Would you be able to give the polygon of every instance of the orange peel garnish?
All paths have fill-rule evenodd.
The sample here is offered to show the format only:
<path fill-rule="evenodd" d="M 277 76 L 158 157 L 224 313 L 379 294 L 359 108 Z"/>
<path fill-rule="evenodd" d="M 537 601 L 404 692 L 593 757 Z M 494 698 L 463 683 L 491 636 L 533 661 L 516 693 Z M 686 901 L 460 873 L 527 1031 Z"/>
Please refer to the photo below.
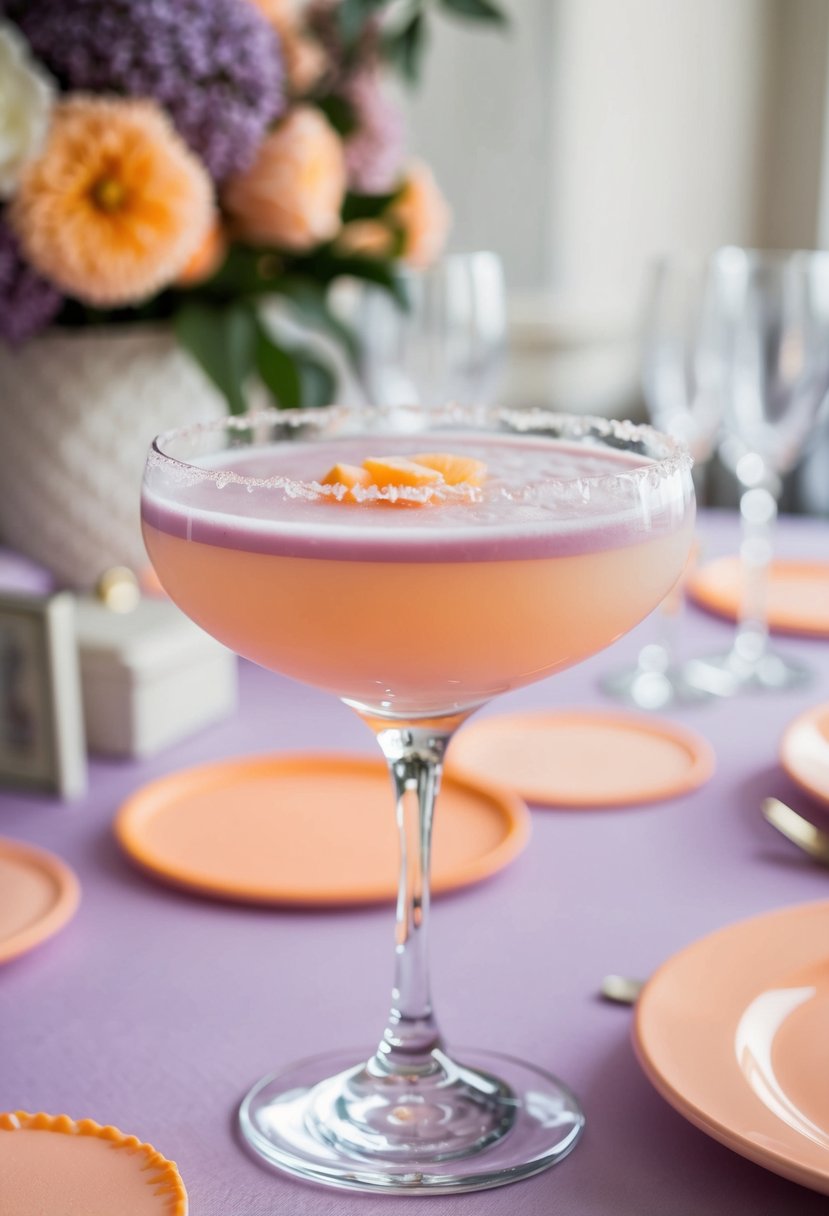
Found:
<path fill-rule="evenodd" d="M 360 466 L 338 463 L 333 466 L 321 481 L 322 485 L 341 485 L 351 489 L 357 486 L 367 487 L 373 483 L 371 475 L 367 469 Z"/>
<path fill-rule="evenodd" d="M 452 486 L 463 484 L 479 487 L 485 479 L 487 467 L 485 463 L 472 457 L 442 452 L 414 454 L 411 459 L 419 465 L 438 471 L 447 485 Z"/>
<path fill-rule="evenodd" d="M 368 457 L 363 462 L 363 468 L 367 470 L 373 483 L 380 487 L 394 486 L 419 488 L 442 481 L 439 470 L 429 468 L 405 457 Z"/>
<path fill-rule="evenodd" d="M 368 489 L 373 486 L 381 490 L 402 489 L 428 489 L 443 486 L 455 487 L 465 485 L 478 488 L 486 477 L 486 466 L 484 462 L 471 457 L 441 452 L 431 452 L 408 457 L 396 456 L 368 456 L 360 466 L 348 464 L 337 464 L 320 480 L 322 485 L 344 487 L 344 492 L 336 495 L 336 501 L 354 501 L 359 497 L 351 492 L 356 488 Z M 425 505 L 430 499 L 404 496 L 389 499 L 397 505 Z"/>

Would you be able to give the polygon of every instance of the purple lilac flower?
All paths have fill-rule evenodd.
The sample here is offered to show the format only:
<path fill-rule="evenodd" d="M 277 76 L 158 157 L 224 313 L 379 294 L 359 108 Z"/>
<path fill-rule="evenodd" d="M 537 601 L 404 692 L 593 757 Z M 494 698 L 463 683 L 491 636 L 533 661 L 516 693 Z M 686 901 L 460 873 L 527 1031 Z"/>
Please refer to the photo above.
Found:
<path fill-rule="evenodd" d="M 278 36 L 254 5 L 244 0 L 36 0 L 0 0 L 32 45 L 33 52 L 67 89 L 153 98 L 166 109 L 181 134 L 217 181 L 248 168 L 269 125 L 284 111 L 283 66 Z"/>
<path fill-rule="evenodd" d="M 343 95 L 353 108 L 355 131 L 344 141 L 349 188 L 357 192 L 369 194 L 381 194 L 393 189 L 399 178 L 405 150 L 405 125 L 399 108 L 383 89 L 375 72 L 365 72 L 353 77 L 343 90 Z"/>
<path fill-rule="evenodd" d="M 13 345 L 19 345 L 47 326 L 61 308 L 64 298 L 53 285 L 37 273 L 24 259 L 14 234 L 0 215 L 0 337 Z"/>

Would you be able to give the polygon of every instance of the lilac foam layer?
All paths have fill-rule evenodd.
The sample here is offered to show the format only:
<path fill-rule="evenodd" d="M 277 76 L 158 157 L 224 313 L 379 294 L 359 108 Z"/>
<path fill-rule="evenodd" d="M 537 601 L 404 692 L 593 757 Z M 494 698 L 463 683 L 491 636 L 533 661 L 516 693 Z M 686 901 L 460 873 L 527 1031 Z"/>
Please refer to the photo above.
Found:
<path fill-rule="evenodd" d="M 683 473 L 657 474 L 651 464 L 616 451 L 581 453 L 567 445 L 555 453 L 591 470 L 590 476 L 552 479 L 510 489 L 499 477 L 488 480 L 479 501 L 440 501 L 418 506 L 337 503 L 311 492 L 294 498 L 283 484 L 263 484 L 263 480 L 240 475 L 264 462 L 233 454 L 234 481 L 217 485 L 215 466 L 194 484 L 165 485 L 162 474 L 148 476 L 142 499 L 143 521 L 161 532 L 204 544 L 263 554 L 348 561 L 439 562 L 514 560 L 583 554 L 640 543 L 690 525 L 689 496 Z M 301 488 L 313 485 L 309 478 L 325 463 L 324 445 L 301 445 L 279 469 L 307 479 Z M 520 455 L 549 457 L 550 446 L 501 439 L 483 441 L 479 454 L 485 457 L 507 447 Z M 402 444 L 398 436 L 394 450 L 422 451 L 424 438 Z M 333 455 L 347 462 L 351 454 L 340 442 Z M 313 473 L 303 466 L 309 446 L 313 446 Z"/>

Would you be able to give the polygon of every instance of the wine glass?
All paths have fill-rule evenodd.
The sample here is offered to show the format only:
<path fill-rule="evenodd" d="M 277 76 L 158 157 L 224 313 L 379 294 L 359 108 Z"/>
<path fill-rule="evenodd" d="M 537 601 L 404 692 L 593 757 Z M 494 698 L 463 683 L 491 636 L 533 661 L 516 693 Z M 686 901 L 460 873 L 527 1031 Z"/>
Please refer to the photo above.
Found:
<path fill-rule="evenodd" d="M 402 1193 L 444 1193 L 494 1187 L 546 1169 L 572 1149 L 583 1127 L 582 1109 L 568 1087 L 536 1064 L 481 1050 L 452 1054 L 444 1043 L 431 1005 L 427 951 L 431 825 L 444 754 L 453 731 L 488 699 L 579 661 L 632 627 L 661 599 L 682 568 L 693 533 L 693 490 L 687 456 L 678 444 L 644 426 L 531 410 L 457 407 L 272 411 L 195 426 L 157 438 L 148 457 L 142 495 L 143 534 L 158 577 L 174 601 L 209 632 L 255 662 L 336 694 L 372 728 L 391 770 L 401 855 L 391 1010 L 381 1036 L 360 1055 L 338 1049 L 283 1068 L 255 1084 L 240 1106 L 241 1133 L 254 1153 L 285 1172 L 336 1187 Z M 416 485 L 357 482 L 346 472 L 373 455 L 388 469 L 416 456 L 434 464 L 434 453 L 475 460 L 459 483 L 444 459 L 445 474 Z"/>
<path fill-rule="evenodd" d="M 353 320 L 360 339 L 359 379 L 367 401 L 374 406 L 414 405 L 456 400 L 490 404 L 496 394 L 506 352 L 506 311 L 504 277 L 500 257 L 491 251 L 450 254 L 424 270 L 404 269 L 400 276 L 409 304 L 404 310 L 386 292 L 366 283 L 358 285 Z"/>
<path fill-rule="evenodd" d="M 643 395 L 649 418 L 657 429 L 684 442 L 694 461 L 694 479 L 699 491 L 705 467 L 715 449 L 722 418 L 721 396 L 713 383 L 705 353 L 711 318 L 707 307 L 708 259 L 680 253 L 659 259 L 650 270 L 646 284 L 642 324 L 641 372 Z M 711 695 L 685 678 L 684 667 L 676 658 L 676 637 L 683 608 L 685 582 L 696 558 L 699 546 L 693 546 L 686 568 L 657 611 L 657 635 L 641 647 L 634 665 L 609 673 L 601 679 L 601 688 L 610 696 L 642 709 L 653 710 L 705 700 Z"/>
<path fill-rule="evenodd" d="M 709 384 L 722 402 L 724 436 L 720 445 L 721 460 L 735 473 L 740 488 L 742 595 L 734 641 L 726 652 L 688 662 L 684 674 L 695 686 L 720 695 L 731 695 L 743 689 L 785 689 L 805 681 L 809 670 L 769 648 L 766 606 L 767 585 L 782 477 L 796 466 L 826 404 L 829 387 L 829 253 L 803 251 L 775 252 L 726 247 L 711 258 L 706 295 L 707 326 L 700 350 Z"/>
<path fill-rule="evenodd" d="M 658 429 L 685 443 L 694 461 L 694 481 L 699 491 L 706 464 L 715 451 L 722 418 L 722 399 L 711 379 L 709 361 L 705 359 L 707 327 L 712 323 L 706 305 L 709 260 L 678 253 L 656 261 L 646 280 L 642 325 L 642 390 L 650 421 Z M 686 568 L 658 608 L 656 635 L 639 650 L 635 664 L 601 677 L 600 685 L 606 694 L 639 709 L 665 709 L 668 705 L 699 702 L 713 695 L 686 679 L 683 664 L 676 661 L 677 634 L 683 611 L 684 587 L 700 548 L 694 545 Z"/>

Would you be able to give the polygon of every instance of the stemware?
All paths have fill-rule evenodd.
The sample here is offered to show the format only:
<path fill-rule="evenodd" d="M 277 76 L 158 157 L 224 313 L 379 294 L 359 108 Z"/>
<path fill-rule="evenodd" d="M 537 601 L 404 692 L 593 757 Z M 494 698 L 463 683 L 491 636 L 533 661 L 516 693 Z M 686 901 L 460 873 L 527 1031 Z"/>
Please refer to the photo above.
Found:
<path fill-rule="evenodd" d="M 446 746 L 453 732 L 474 710 L 499 693 L 541 678 L 595 652 L 640 620 L 661 599 L 683 566 L 693 533 L 693 493 L 689 458 L 680 445 L 644 426 L 531 410 L 457 406 L 434 409 L 275 411 L 204 424 L 157 438 L 148 457 L 142 499 L 144 535 L 155 569 L 172 599 L 208 631 L 253 661 L 336 694 L 371 727 L 390 766 L 401 855 L 391 1010 L 377 1044 L 359 1053 L 335 1050 L 283 1068 L 254 1085 L 241 1105 L 240 1124 L 246 1143 L 263 1161 L 295 1175 L 342 1188 L 405 1193 L 440 1193 L 498 1186 L 550 1167 L 574 1147 L 584 1121 L 575 1095 L 542 1066 L 489 1052 L 447 1050 L 433 1011 L 428 976 L 430 829 Z M 443 477 L 421 486 L 347 484 L 342 471 L 330 484 L 322 477 L 332 465 L 354 465 L 372 455 L 398 460 L 436 451 L 486 462 L 488 473 L 455 484 Z"/>
<path fill-rule="evenodd" d="M 773 651 L 768 644 L 766 593 L 782 477 L 797 465 L 826 405 L 829 388 L 829 253 L 804 251 L 776 252 L 726 247 L 711 258 L 706 295 L 707 326 L 700 351 L 709 383 L 722 402 L 724 435 L 719 449 L 722 460 L 734 473 L 740 488 L 742 597 L 735 637 L 726 652 L 690 661 L 684 673 L 694 685 L 720 695 L 730 695 L 743 689 L 784 689 L 800 683 L 810 674 L 803 666 Z"/>
<path fill-rule="evenodd" d="M 705 356 L 712 319 L 707 304 L 708 260 L 686 254 L 661 258 L 650 270 L 646 284 L 642 325 L 641 376 L 643 395 L 649 418 L 657 429 L 683 441 L 694 460 L 693 476 L 698 489 L 719 435 L 722 412 L 721 396 L 712 382 L 710 363 Z M 677 660 L 677 636 L 683 608 L 684 585 L 689 572 L 687 568 L 657 609 L 657 634 L 642 646 L 633 665 L 604 675 L 600 685 L 608 695 L 642 709 L 652 710 L 703 700 L 712 695 L 685 679 L 683 664 Z M 692 564 L 698 551 L 695 545 L 688 564 Z"/>
<path fill-rule="evenodd" d="M 403 310 L 386 292 L 367 284 L 357 286 L 353 320 L 360 339 L 359 379 L 367 401 L 373 406 L 420 405 L 456 400 L 490 404 L 496 395 L 506 351 L 506 309 L 504 276 L 500 257 L 491 251 L 449 254 L 428 269 L 404 269 L 400 275 L 409 306 Z"/>

